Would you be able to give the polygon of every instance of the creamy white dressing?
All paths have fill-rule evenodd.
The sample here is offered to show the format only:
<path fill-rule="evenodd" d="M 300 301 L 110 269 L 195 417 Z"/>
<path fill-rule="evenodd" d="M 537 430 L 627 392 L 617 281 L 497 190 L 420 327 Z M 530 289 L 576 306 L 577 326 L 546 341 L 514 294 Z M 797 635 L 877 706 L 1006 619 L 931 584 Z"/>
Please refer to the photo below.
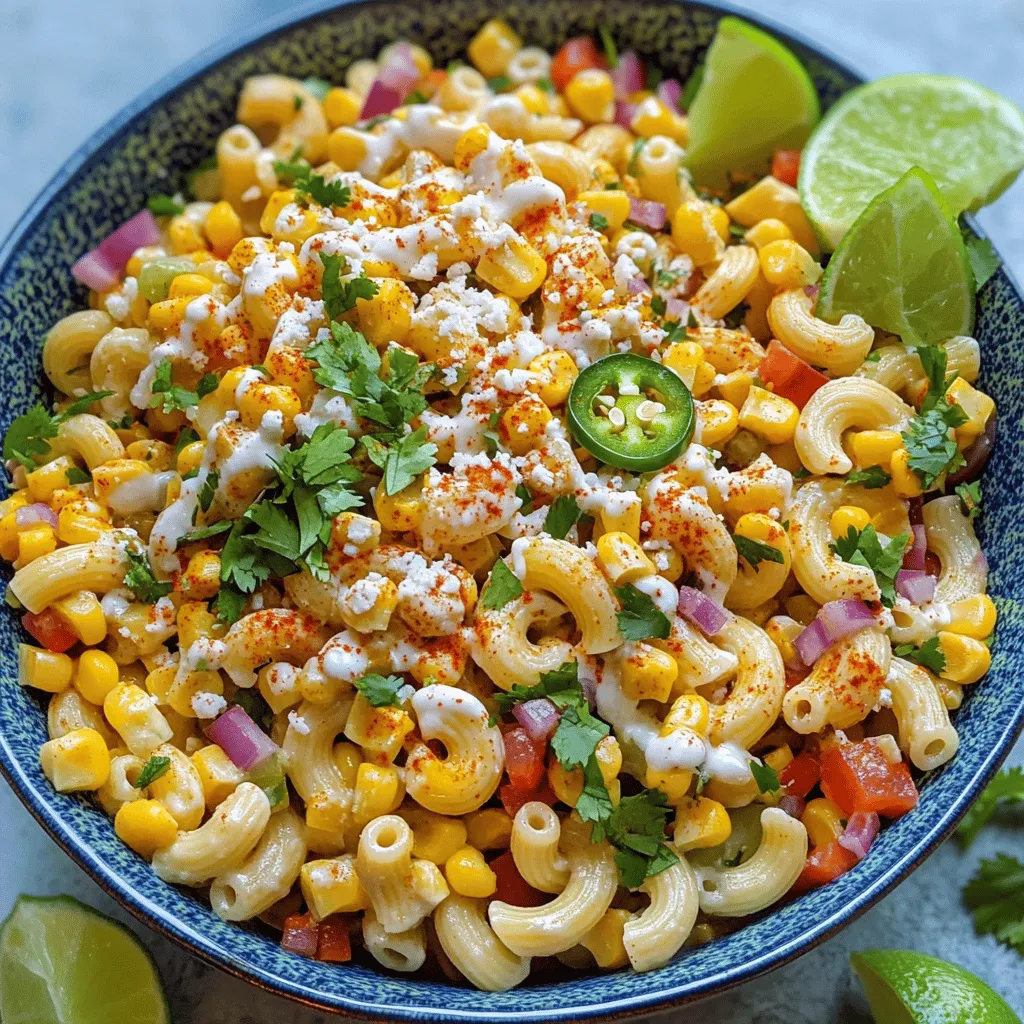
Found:
<path fill-rule="evenodd" d="M 107 499 L 108 506 L 116 515 L 123 516 L 164 508 L 168 483 L 177 475 L 172 471 L 158 473 L 145 473 L 120 484 L 111 491 Z"/>

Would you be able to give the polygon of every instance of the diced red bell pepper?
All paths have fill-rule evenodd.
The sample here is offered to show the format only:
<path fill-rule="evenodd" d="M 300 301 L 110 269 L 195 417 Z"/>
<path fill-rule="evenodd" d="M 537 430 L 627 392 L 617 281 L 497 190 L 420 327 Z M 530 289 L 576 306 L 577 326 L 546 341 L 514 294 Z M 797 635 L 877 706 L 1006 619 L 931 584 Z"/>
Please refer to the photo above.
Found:
<path fill-rule="evenodd" d="M 521 790 L 536 790 L 545 776 L 544 745 L 534 743 L 523 728 L 514 728 L 504 734 L 505 758 L 505 766 L 510 782 L 514 788 Z"/>
<path fill-rule="evenodd" d="M 337 963 L 350 961 L 352 957 L 351 944 L 347 922 L 342 918 L 334 919 L 328 918 L 319 923 L 319 938 L 316 959 L 320 961 Z"/>
<path fill-rule="evenodd" d="M 820 777 L 819 764 L 817 759 L 809 753 L 802 752 L 781 771 L 779 776 L 780 782 L 788 795 L 805 799 L 818 782 Z"/>
<path fill-rule="evenodd" d="M 496 889 L 493 898 L 514 906 L 527 907 L 536 907 L 548 902 L 553 897 L 532 887 L 524 880 L 516 867 L 511 851 L 506 851 L 489 863 L 496 876 Z"/>
<path fill-rule="evenodd" d="M 802 409 L 817 390 L 828 382 L 829 378 L 792 353 L 778 339 L 772 339 L 767 348 L 766 355 L 758 367 L 758 376 L 765 385 L 771 384 L 774 393 L 788 399 Z"/>
<path fill-rule="evenodd" d="M 778 149 L 773 155 L 771 167 L 771 175 L 778 180 L 793 187 L 797 187 L 801 155 L 801 150 L 790 150 Z"/>
<path fill-rule="evenodd" d="M 43 647 L 52 652 L 63 653 L 78 642 L 78 637 L 67 621 L 54 609 L 48 608 L 37 614 L 27 612 L 22 619 L 23 626 Z"/>
<path fill-rule="evenodd" d="M 524 790 L 515 788 L 511 783 L 501 785 L 498 795 L 507 814 L 514 818 L 519 809 L 526 803 L 532 801 L 539 801 L 552 806 L 557 802 L 557 797 L 546 783 L 535 790 Z"/>
<path fill-rule="evenodd" d="M 857 812 L 874 813 L 890 818 L 897 818 L 914 808 L 918 801 L 918 792 L 905 762 L 890 764 L 881 748 L 870 740 L 859 743 L 840 744 L 823 751 L 820 761 L 821 785 L 823 793 L 841 807 L 847 817 Z"/>
<path fill-rule="evenodd" d="M 291 914 L 285 920 L 280 944 L 282 948 L 309 958 L 316 958 L 319 944 L 319 927 L 309 912 L 302 914 Z"/>
<path fill-rule="evenodd" d="M 590 36 L 580 36 L 568 40 L 557 52 L 552 61 L 550 73 L 551 80 L 559 92 L 563 91 L 576 74 L 586 69 L 604 69 L 606 65 L 604 57 Z"/>
<path fill-rule="evenodd" d="M 793 887 L 794 891 L 801 892 L 820 887 L 833 881 L 854 867 L 858 862 L 856 855 L 839 844 L 837 839 L 825 846 L 817 847 L 809 854 L 804 867 Z"/>

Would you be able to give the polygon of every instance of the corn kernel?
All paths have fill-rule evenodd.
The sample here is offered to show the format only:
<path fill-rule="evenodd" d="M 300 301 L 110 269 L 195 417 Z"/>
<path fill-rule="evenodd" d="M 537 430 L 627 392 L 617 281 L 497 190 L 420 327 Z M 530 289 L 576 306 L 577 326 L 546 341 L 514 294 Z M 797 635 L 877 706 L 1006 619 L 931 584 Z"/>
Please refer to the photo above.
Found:
<path fill-rule="evenodd" d="M 725 807 L 719 802 L 708 797 L 701 796 L 686 800 L 677 807 L 674 837 L 674 846 L 680 852 L 717 846 L 726 841 L 731 833 L 731 821 Z"/>
<path fill-rule="evenodd" d="M 182 588 L 189 598 L 197 600 L 208 600 L 214 597 L 220 588 L 221 559 L 216 552 L 205 550 L 197 553 L 191 557 L 182 579 Z"/>
<path fill-rule="evenodd" d="M 621 682 L 623 693 L 631 700 L 641 700 L 650 699 L 663 702 L 669 699 L 672 687 L 678 675 L 678 664 L 670 655 L 645 643 L 641 642 L 635 645 L 633 653 L 622 661 Z"/>
<path fill-rule="evenodd" d="M 711 205 L 698 200 L 688 200 L 679 206 L 672 217 L 671 228 L 672 239 L 681 252 L 689 256 L 697 266 L 705 266 L 721 258 L 724 247 L 711 215 Z"/>
<path fill-rule="evenodd" d="M 367 145 L 363 133 L 349 126 L 339 126 L 328 136 L 328 151 L 330 160 L 337 165 L 343 171 L 356 171 L 366 156 L 367 152 Z"/>
<path fill-rule="evenodd" d="M 532 245 L 520 239 L 513 239 L 504 243 L 497 249 L 486 253 L 478 262 L 476 269 L 477 276 L 497 290 L 517 300 L 525 300 L 541 286 L 547 274 L 547 263 Z"/>
<path fill-rule="evenodd" d="M 134 459 L 114 459 L 93 469 L 93 482 L 96 495 L 100 501 L 107 502 L 115 489 L 124 483 L 150 473 L 151 471 L 148 465 L 140 460 Z"/>
<path fill-rule="evenodd" d="M 228 201 L 222 200 L 213 205 L 207 215 L 204 226 L 206 234 L 209 239 L 215 255 L 223 259 L 243 237 L 243 227 L 240 217 Z"/>
<path fill-rule="evenodd" d="M 816 236 L 804 212 L 796 189 L 770 176 L 767 176 L 726 205 L 725 209 L 732 220 L 746 227 L 750 227 L 767 218 L 780 220 L 790 228 L 793 238 L 811 254 L 816 255 L 820 250 Z"/>
<path fill-rule="evenodd" d="M 747 244 L 752 245 L 759 250 L 774 242 L 782 240 L 790 240 L 794 237 L 788 225 L 775 218 L 765 218 L 752 226 L 744 233 L 744 240 Z"/>
<path fill-rule="evenodd" d="M 655 575 L 655 567 L 637 542 L 626 533 L 615 531 L 602 534 L 597 543 L 598 557 L 607 576 L 617 586 L 632 583 L 640 578 Z"/>
<path fill-rule="evenodd" d="M 522 42 L 513 29 L 501 19 L 491 19 L 482 26 L 467 46 L 467 54 L 474 65 L 486 79 L 504 75 L 512 58 L 522 47 Z"/>
<path fill-rule="evenodd" d="M 281 412 L 283 428 L 285 437 L 290 437 L 295 431 L 295 418 L 302 410 L 302 403 L 297 393 L 291 387 L 280 385 L 256 382 L 245 388 L 238 403 L 239 414 L 243 425 L 252 430 L 258 430 L 266 412 Z"/>
<path fill-rule="evenodd" d="M 845 827 L 845 814 L 839 806 L 827 798 L 816 798 L 807 802 L 801 820 L 807 829 L 808 837 L 814 848 L 825 847 L 832 843 L 841 835 Z"/>
<path fill-rule="evenodd" d="M 528 370 L 538 375 L 539 381 L 538 396 L 547 407 L 553 408 L 565 402 L 572 385 L 578 373 L 576 363 L 568 353 L 562 350 L 552 350 L 534 358 L 528 365 Z"/>
<path fill-rule="evenodd" d="M 598 509 L 598 524 L 601 533 L 612 532 L 623 532 L 635 541 L 639 539 L 641 520 L 641 502 L 632 502 L 619 511 L 612 511 L 604 507 Z"/>
<path fill-rule="evenodd" d="M 202 601 L 186 600 L 179 606 L 177 616 L 179 642 L 181 650 L 188 650 L 197 640 L 209 637 L 220 638 L 226 633 L 228 626 L 224 623 L 219 621 L 214 613 L 210 612 L 206 605 Z"/>
<path fill-rule="evenodd" d="M 822 268 L 804 248 L 791 239 L 780 239 L 764 245 L 760 250 L 759 255 L 761 271 L 765 279 L 773 286 L 780 289 L 802 288 L 816 283 L 822 276 Z"/>
<path fill-rule="evenodd" d="M 961 377 L 957 377 L 946 390 L 946 397 L 950 404 L 957 404 L 968 418 L 966 422 L 955 428 L 954 435 L 960 447 L 965 448 L 980 436 L 984 431 L 988 420 L 995 411 L 995 403 L 991 397 L 976 389 Z"/>
<path fill-rule="evenodd" d="M 615 232 L 622 228 L 629 215 L 630 209 L 629 196 L 623 191 L 617 190 L 588 191 L 582 192 L 577 196 L 577 202 L 582 203 L 591 213 L 595 213 L 605 218 L 608 226 L 600 230 Z"/>
<path fill-rule="evenodd" d="M 723 242 L 727 242 L 730 237 L 730 223 L 729 216 L 722 207 L 714 203 L 709 203 L 709 215 L 712 223 L 719 237 Z"/>
<path fill-rule="evenodd" d="M 18 550 L 18 556 L 14 564 L 15 569 L 19 569 L 36 559 L 55 550 L 57 543 L 56 533 L 50 524 L 38 523 L 19 532 L 17 540 Z"/>
<path fill-rule="evenodd" d="M 454 167 L 464 173 L 469 171 L 472 161 L 488 147 L 491 134 L 490 128 L 485 124 L 477 124 L 464 132 L 457 141 L 454 152 Z"/>
<path fill-rule="evenodd" d="M 374 511 L 382 527 L 392 532 L 408 532 L 418 528 L 423 516 L 422 479 L 419 479 L 408 487 L 394 495 L 386 495 L 383 483 L 376 488 L 373 495 Z"/>
<path fill-rule="evenodd" d="M 630 122 L 630 127 L 635 134 L 648 139 L 658 136 L 665 136 L 685 147 L 689 136 L 687 120 L 669 107 L 658 96 L 650 95 L 638 102 Z M 728 222 L 725 230 L 728 232 Z"/>
<path fill-rule="evenodd" d="M 605 71 L 598 69 L 586 69 L 578 72 L 567 85 L 564 91 L 565 98 L 575 115 L 588 124 L 593 124 L 613 121 L 615 114 L 615 89 L 609 74 Z"/>
<path fill-rule="evenodd" d="M 115 816 L 114 829 L 119 838 L 141 856 L 151 859 L 155 852 L 172 844 L 177 837 L 178 827 L 174 818 L 161 802 L 156 800 L 140 799 L 123 804 Z"/>
<path fill-rule="evenodd" d="M 22 643 L 19 647 L 19 683 L 23 686 L 28 686 L 51 693 L 58 693 L 67 689 L 70 684 L 73 670 L 73 662 L 68 655 L 54 652 Z"/>
<path fill-rule="evenodd" d="M 752 386 L 738 417 L 739 426 L 773 444 L 780 444 L 792 440 L 800 414 L 799 408 L 789 400 L 759 387 Z"/>
<path fill-rule="evenodd" d="M 361 694 L 357 694 L 345 725 L 344 735 L 355 744 L 363 748 L 363 752 L 372 760 L 382 764 L 391 764 L 401 749 L 403 740 L 415 726 L 409 714 L 399 707 L 391 706 L 375 707 Z"/>
<path fill-rule="evenodd" d="M 71 459 L 66 456 L 61 456 L 27 474 L 26 483 L 32 502 L 49 503 L 56 489 L 69 487 L 67 472 L 74 464 Z"/>
<path fill-rule="evenodd" d="M 947 631 L 979 640 L 983 640 L 991 634 L 995 627 L 997 615 L 995 604 L 987 594 L 980 594 L 961 599 L 948 605 L 950 620 L 945 627 Z"/>
<path fill-rule="evenodd" d="M 940 674 L 943 678 L 961 685 L 966 685 L 977 682 L 989 669 L 991 662 L 991 652 L 988 646 L 980 640 L 950 631 L 943 630 L 938 633 L 938 646 L 945 658 L 945 666 Z"/>
<path fill-rule="evenodd" d="M 398 807 L 404 796 L 404 784 L 396 768 L 391 765 L 376 765 L 364 762 L 358 766 L 352 805 L 352 817 L 356 825 L 363 825 L 376 818 L 390 813 Z"/>
<path fill-rule="evenodd" d="M 334 87 L 328 91 L 322 102 L 323 111 L 331 128 L 353 125 L 359 120 L 363 99 L 351 89 L 343 87 Z"/>
<path fill-rule="evenodd" d="M 80 656 L 75 670 L 74 683 L 76 688 L 86 700 L 95 705 L 102 706 L 107 695 L 119 683 L 119 667 L 112 657 L 104 651 L 88 650 Z"/>
<path fill-rule="evenodd" d="M 305 902 L 315 917 L 320 921 L 334 913 L 353 913 L 370 907 L 369 899 L 359 880 L 352 855 L 345 855 L 335 858 L 309 861 L 303 865 L 300 875 L 300 886 Z"/>
<path fill-rule="evenodd" d="M 855 506 L 841 506 L 832 513 L 830 520 L 830 531 L 834 541 L 846 537 L 851 526 L 859 533 L 872 521 L 868 511 Z"/>
<path fill-rule="evenodd" d="M 715 374 L 714 368 L 707 363 L 702 346 L 698 342 L 686 341 L 672 344 L 664 355 L 662 362 L 679 376 L 691 391 L 695 393 L 695 384 L 699 371 L 705 368 L 710 372 L 710 381 L 713 381 Z"/>
<path fill-rule="evenodd" d="M 889 471 L 892 478 L 892 485 L 897 494 L 901 497 L 907 498 L 920 496 L 923 492 L 921 481 L 916 472 L 909 467 L 909 456 L 907 451 L 903 446 L 895 451 L 890 460 Z"/>
<path fill-rule="evenodd" d="M 662 724 L 661 735 L 666 736 L 679 729 L 689 729 L 702 736 L 706 734 L 709 724 L 710 710 L 708 702 L 704 697 L 694 693 L 687 693 L 676 698 Z"/>
<path fill-rule="evenodd" d="M 369 299 L 358 298 L 356 305 L 359 328 L 370 344 L 382 349 L 390 342 L 402 345 L 409 332 L 412 312 L 415 306 L 415 297 L 406 283 L 390 278 L 377 280 L 377 293 Z"/>
<path fill-rule="evenodd" d="M 859 469 L 874 466 L 888 467 L 895 452 L 902 447 L 902 438 L 899 432 L 888 430 L 864 430 L 851 433 L 847 440 L 850 456 Z"/>
<path fill-rule="evenodd" d="M 444 872 L 446 880 L 453 891 L 464 896 L 476 898 L 485 898 L 494 894 L 497 887 L 497 878 L 493 870 L 489 867 L 480 851 L 472 847 L 466 846 L 458 850 L 445 861 Z"/>
<path fill-rule="evenodd" d="M 52 606 L 68 624 L 83 643 L 90 646 L 98 644 L 107 636 L 106 618 L 100 603 L 95 594 L 90 591 L 78 591 L 56 602 Z"/>
<path fill-rule="evenodd" d="M 618 802 L 621 787 L 617 777 L 622 767 L 622 752 L 615 737 L 609 735 L 600 740 L 595 750 L 595 757 L 604 782 L 614 803 Z M 557 758 L 551 756 L 548 761 L 547 776 L 549 785 L 559 799 L 570 806 L 575 806 L 583 787 L 583 770 L 578 768 L 570 770 L 563 768 Z"/>
<path fill-rule="evenodd" d="M 727 401 L 716 399 L 709 399 L 697 403 L 697 416 L 700 427 L 701 443 L 712 448 L 725 442 L 735 434 L 739 424 L 739 412 L 735 405 Z"/>
<path fill-rule="evenodd" d="M 626 966 L 629 960 L 624 944 L 624 928 L 632 916 L 631 912 L 623 909 L 610 908 L 605 912 L 600 921 L 580 939 L 580 944 L 589 950 L 598 966 L 604 969 L 613 970 Z"/>
<path fill-rule="evenodd" d="M 511 817 L 501 808 L 484 808 L 469 815 L 464 819 L 469 845 L 479 850 L 489 850 L 508 849 L 510 842 L 513 822 Z"/>
<path fill-rule="evenodd" d="M 786 614 L 802 625 L 807 625 L 815 619 L 820 607 L 811 597 L 805 594 L 798 594 L 787 598 L 785 604 Z"/>
<path fill-rule="evenodd" d="M 439 865 L 444 863 L 459 850 L 467 845 L 467 831 L 465 823 L 459 819 L 447 817 L 416 806 L 401 809 L 400 816 L 404 818 L 413 831 L 413 855 Z"/>
<path fill-rule="evenodd" d="M 518 400 L 503 413 L 500 422 L 502 440 L 514 455 L 524 455 L 543 441 L 546 436 L 545 429 L 552 418 L 549 408 L 537 395 L 527 394 Z"/>
<path fill-rule="evenodd" d="M 43 772 L 55 789 L 62 793 L 97 790 L 107 781 L 110 768 L 110 757 L 107 745 L 100 733 L 92 728 L 77 728 L 43 744 L 40 749 L 40 761 Z"/>
<path fill-rule="evenodd" d="M 168 298 L 175 299 L 186 297 L 192 298 L 211 292 L 214 285 L 209 278 L 197 273 L 178 274 L 172 281 L 168 293 Z"/>

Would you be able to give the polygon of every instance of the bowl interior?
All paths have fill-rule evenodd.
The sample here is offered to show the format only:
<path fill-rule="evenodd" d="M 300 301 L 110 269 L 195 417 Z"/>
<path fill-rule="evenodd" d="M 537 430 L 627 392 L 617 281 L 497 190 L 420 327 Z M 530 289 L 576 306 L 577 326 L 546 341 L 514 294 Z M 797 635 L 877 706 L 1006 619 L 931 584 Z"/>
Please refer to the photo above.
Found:
<path fill-rule="evenodd" d="M 981 292 L 977 333 L 983 347 L 983 384 L 998 402 L 1000 439 L 986 479 L 983 539 L 992 568 L 990 587 L 1001 613 L 992 671 L 955 715 L 962 746 L 955 760 L 924 781 L 920 808 L 888 828 L 862 864 L 827 888 L 802 897 L 712 945 L 682 952 L 669 966 L 647 975 L 556 976 L 508 993 L 493 994 L 356 967 L 334 968 L 286 954 L 266 935 L 223 923 L 199 900 L 156 879 L 148 865 L 115 839 L 109 818 L 84 799 L 54 793 L 38 768 L 38 748 L 47 738 L 43 705 L 17 685 L 17 643 L 23 638 L 14 614 L 0 616 L 0 767 L 24 802 L 59 843 L 129 910 L 222 968 L 324 1009 L 401 1019 L 568 1019 L 628 1013 L 706 995 L 785 962 L 846 924 L 906 874 L 946 835 L 1008 751 L 1022 718 L 1014 671 L 1023 664 L 1020 605 L 1024 519 L 1021 514 L 1024 389 L 1024 302 L 1006 272 L 999 272 Z M 669 76 L 685 80 L 707 46 L 723 10 L 702 5 L 633 0 L 612 5 L 594 0 L 548 0 L 490 5 L 472 0 L 442 0 L 416 5 L 384 1 L 336 6 L 252 39 L 228 41 L 159 84 L 83 146 L 34 204 L 0 251 L 0 388 L 6 400 L 0 414 L 2 429 L 40 397 L 40 350 L 46 331 L 58 318 L 84 305 L 84 293 L 69 274 L 73 261 L 141 207 L 149 195 L 183 187 L 187 172 L 212 152 L 217 135 L 232 122 L 235 100 L 244 77 L 267 70 L 341 81 L 347 65 L 400 37 L 424 44 L 440 65 L 460 55 L 477 27 L 500 10 L 527 42 L 552 49 L 569 36 L 607 26 L 621 49 L 632 46 Z M 826 106 L 858 81 L 851 71 L 780 32 L 807 65 Z"/>

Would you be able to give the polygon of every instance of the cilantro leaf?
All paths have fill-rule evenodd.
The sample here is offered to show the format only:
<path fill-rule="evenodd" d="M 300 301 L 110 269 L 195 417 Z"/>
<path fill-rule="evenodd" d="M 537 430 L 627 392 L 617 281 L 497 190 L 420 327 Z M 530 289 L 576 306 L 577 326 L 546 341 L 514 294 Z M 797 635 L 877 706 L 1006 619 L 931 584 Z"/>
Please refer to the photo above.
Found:
<path fill-rule="evenodd" d="M 293 562 L 297 561 L 301 556 L 298 527 L 288 516 L 281 506 L 269 500 L 263 500 L 252 506 L 245 512 L 245 518 L 257 525 L 260 529 L 248 538 L 252 543 L 268 551 L 276 553 Z"/>
<path fill-rule="evenodd" d="M 619 851 L 615 857 L 623 886 L 636 889 L 646 878 L 660 873 L 678 862 L 678 857 L 665 842 L 665 829 L 670 811 L 666 795 L 658 789 L 647 789 L 637 795 L 625 797 L 612 810 L 603 824 L 603 831 Z"/>
<path fill-rule="evenodd" d="M 607 230 L 609 223 L 606 217 L 600 213 L 594 212 L 589 216 L 589 226 L 594 229 L 600 231 Z"/>
<path fill-rule="evenodd" d="M 583 788 L 575 806 L 575 811 L 583 821 L 593 822 L 592 841 L 597 842 L 604 837 L 603 823 L 608 819 L 612 812 L 613 806 L 602 775 L 596 754 L 592 754 L 583 768 Z"/>
<path fill-rule="evenodd" d="M 489 581 L 480 598 L 480 603 L 486 610 L 499 610 L 505 607 L 508 603 L 522 595 L 523 591 L 522 583 L 508 567 L 503 560 L 499 559 L 493 566 Z"/>
<path fill-rule="evenodd" d="M 508 692 L 495 692 L 493 699 L 502 712 L 508 712 L 515 704 L 545 697 L 550 700 L 560 709 L 573 704 L 586 703 L 586 698 L 578 678 L 578 662 L 570 661 L 562 664 L 558 669 L 540 674 L 539 682 L 531 687 L 515 683 Z"/>
<path fill-rule="evenodd" d="M 847 484 L 859 484 L 868 489 L 877 489 L 888 485 L 892 478 L 881 466 L 870 466 L 863 469 L 852 471 L 846 478 Z"/>
<path fill-rule="evenodd" d="M 173 588 L 171 583 L 156 580 L 149 562 L 148 558 L 144 552 L 128 548 L 125 553 L 128 567 L 124 577 L 124 583 L 133 593 L 136 599 L 144 603 L 153 603 L 170 593 Z"/>
<path fill-rule="evenodd" d="M 170 757 L 153 755 L 149 757 L 133 786 L 137 789 L 144 789 L 164 775 L 170 769 Z"/>
<path fill-rule="evenodd" d="M 275 161 L 273 167 L 278 179 L 290 184 L 295 189 L 297 202 L 306 205 L 311 200 L 324 207 L 345 206 L 350 202 L 350 190 L 348 186 L 339 181 L 327 182 L 323 175 L 316 174 L 308 164 L 282 161 Z M 301 97 L 296 96 L 297 100 L 301 101 Z"/>
<path fill-rule="evenodd" d="M 397 693 L 405 684 L 401 677 L 394 675 L 384 676 L 374 673 L 370 673 L 354 681 L 354 686 L 367 700 L 373 707 L 396 706 L 400 704 Z"/>
<path fill-rule="evenodd" d="M 995 251 L 991 242 L 987 239 L 979 238 L 964 231 L 964 240 L 968 257 L 974 277 L 976 292 L 980 290 L 1000 268 L 1001 262 Z"/>
<path fill-rule="evenodd" d="M 973 521 L 981 509 L 982 501 L 981 480 L 970 483 L 960 484 L 955 487 L 955 492 L 960 499 L 961 507 L 964 514 L 968 516 L 969 521 Z"/>
<path fill-rule="evenodd" d="M 621 587 L 615 587 L 615 593 L 622 605 L 623 610 L 617 613 L 618 624 L 623 637 L 628 641 L 638 641 L 653 638 L 667 639 L 671 631 L 671 623 L 668 617 L 655 606 L 652 599 L 630 583 Z"/>
<path fill-rule="evenodd" d="M 889 540 L 884 547 L 873 525 L 868 525 L 859 533 L 853 526 L 849 527 L 847 534 L 830 545 L 831 550 L 844 561 L 869 568 L 873 571 L 881 594 L 881 601 L 887 608 L 895 604 L 895 578 L 902 565 L 903 553 L 909 541 L 909 534 L 902 534 Z"/>
<path fill-rule="evenodd" d="M 322 385 L 348 395 L 353 394 L 350 377 L 360 365 L 375 374 L 382 364 L 376 349 L 366 341 L 365 337 L 346 323 L 331 322 L 331 337 L 318 341 L 307 349 L 306 355 L 318 364 L 313 370 L 314 379 Z"/>
<path fill-rule="evenodd" d="M 214 599 L 210 602 L 209 610 L 217 615 L 217 619 L 228 624 L 232 624 L 240 618 L 247 600 L 247 596 L 226 585 L 222 585 Z"/>
<path fill-rule="evenodd" d="M 150 197 L 147 201 L 147 209 L 156 216 L 174 216 L 184 213 L 185 207 L 175 201 L 173 197 L 165 194 L 158 194 Z"/>
<path fill-rule="evenodd" d="M 641 153 L 648 143 L 649 139 L 641 136 L 636 139 L 633 144 L 630 153 L 630 157 L 627 166 L 627 174 L 637 178 L 639 170 L 637 162 Z"/>
<path fill-rule="evenodd" d="M 189 427 L 182 430 L 177 439 L 175 446 L 175 455 L 179 455 L 184 448 L 193 443 L 200 440 L 198 433 L 193 429 Z"/>
<path fill-rule="evenodd" d="M 91 392 L 76 399 L 55 417 L 58 424 L 69 418 L 86 412 L 95 403 L 115 393 L 109 390 L 95 392 Z"/>
<path fill-rule="evenodd" d="M 487 80 L 487 85 L 493 92 L 498 93 L 506 91 L 514 84 L 512 79 L 506 75 L 500 75 Z"/>
<path fill-rule="evenodd" d="M 533 496 L 524 484 L 519 484 L 516 488 L 515 494 L 522 501 L 522 505 L 518 511 L 524 516 L 533 510 Z"/>
<path fill-rule="evenodd" d="M 966 422 L 967 416 L 959 406 L 949 404 L 944 395 L 931 409 L 913 418 L 902 436 L 908 455 L 908 464 L 918 475 L 924 488 L 930 488 L 942 474 L 959 468 L 965 464 L 964 457 L 950 433 L 951 429 Z"/>
<path fill-rule="evenodd" d="M 927 412 L 936 406 L 945 392 L 946 371 L 948 358 L 945 349 L 938 345 L 928 344 L 915 346 L 914 351 L 920 359 L 921 364 L 929 383 L 929 387 L 921 406 L 921 413 Z"/>
<path fill-rule="evenodd" d="M 591 714 L 585 700 L 567 705 L 562 711 L 558 726 L 551 740 L 551 748 L 563 768 L 583 767 L 594 753 L 598 743 L 611 732 L 609 726 Z"/>
<path fill-rule="evenodd" d="M 346 312 L 354 308 L 358 299 L 370 299 L 377 294 L 378 286 L 363 273 L 346 281 L 341 281 L 341 272 L 345 263 L 344 258 L 336 254 L 326 254 L 320 251 L 320 259 L 323 267 L 322 284 L 322 295 L 326 311 L 332 320 L 336 320 Z"/>
<path fill-rule="evenodd" d="M 579 520 L 583 514 L 574 495 L 564 495 L 555 499 L 549 507 L 544 523 L 543 530 L 552 537 L 558 539 L 564 539 L 571 529 Z"/>
<path fill-rule="evenodd" d="M 45 456 L 50 450 L 49 439 L 56 437 L 58 432 L 58 424 L 42 405 L 38 404 L 12 422 L 4 438 L 3 455 L 6 462 L 14 458 L 30 471 L 36 469 L 37 465 L 33 456 Z"/>
<path fill-rule="evenodd" d="M 938 636 L 933 636 L 928 639 L 919 647 L 912 644 L 897 645 L 892 652 L 896 657 L 907 658 L 928 669 L 936 675 L 940 674 L 946 667 L 946 658 L 939 646 Z"/>
<path fill-rule="evenodd" d="M 613 69 L 617 66 L 619 57 L 617 48 L 613 38 L 609 30 L 604 25 L 600 25 L 598 31 L 601 39 L 605 57 L 609 68 Z"/>
<path fill-rule="evenodd" d="M 218 522 L 192 530 L 178 538 L 177 543 L 177 547 L 207 539 L 211 537 L 230 530 L 233 523 L 229 520 L 223 520 Z"/>
<path fill-rule="evenodd" d="M 65 474 L 69 483 L 73 485 L 80 484 L 86 484 L 92 481 L 91 475 L 77 466 L 72 466 L 67 469 Z"/>
<path fill-rule="evenodd" d="M 987 824 L 1000 806 L 1024 803 L 1024 768 L 1016 767 L 1000 771 L 968 811 L 957 830 L 958 839 L 964 848 L 969 846 L 983 827 Z"/>
<path fill-rule="evenodd" d="M 152 395 L 149 408 L 161 407 L 164 414 L 197 406 L 202 395 L 172 382 L 173 365 L 170 357 L 165 357 L 157 366 L 151 387 Z M 216 375 L 206 375 L 199 383 L 204 389 L 204 395 L 215 389 L 217 385 Z"/>
<path fill-rule="evenodd" d="M 756 760 L 750 760 L 749 765 L 750 771 L 757 785 L 760 793 L 773 793 L 780 790 L 781 784 L 776 772 L 769 764 L 761 763 Z"/>
<path fill-rule="evenodd" d="M 426 441 L 426 426 L 422 426 L 391 445 L 385 445 L 366 435 L 361 439 L 370 458 L 383 471 L 382 484 L 386 495 L 394 495 L 405 489 L 422 473 L 434 465 L 436 460 L 437 445 Z"/>
<path fill-rule="evenodd" d="M 211 470 L 204 479 L 198 493 L 197 497 L 198 505 L 202 512 L 207 512 L 212 504 L 219 482 L 219 474 Z"/>
<path fill-rule="evenodd" d="M 736 534 L 732 537 L 738 556 L 743 558 L 755 570 L 762 560 L 784 565 L 785 560 L 782 551 L 772 546 L 744 536 Z"/>
<path fill-rule="evenodd" d="M 1024 956 L 1024 864 L 1015 858 L 1004 854 L 997 854 L 996 858 L 981 860 L 978 872 L 964 889 L 964 898 L 968 907 L 972 909 L 976 934 L 992 934 Z"/>
<path fill-rule="evenodd" d="M 349 454 L 355 443 L 345 430 L 336 428 L 334 424 L 326 424 L 317 428 L 310 441 L 299 450 L 305 450 L 301 470 L 303 482 L 311 486 L 321 485 L 338 482 L 337 472 L 340 465 L 349 461 Z"/>

